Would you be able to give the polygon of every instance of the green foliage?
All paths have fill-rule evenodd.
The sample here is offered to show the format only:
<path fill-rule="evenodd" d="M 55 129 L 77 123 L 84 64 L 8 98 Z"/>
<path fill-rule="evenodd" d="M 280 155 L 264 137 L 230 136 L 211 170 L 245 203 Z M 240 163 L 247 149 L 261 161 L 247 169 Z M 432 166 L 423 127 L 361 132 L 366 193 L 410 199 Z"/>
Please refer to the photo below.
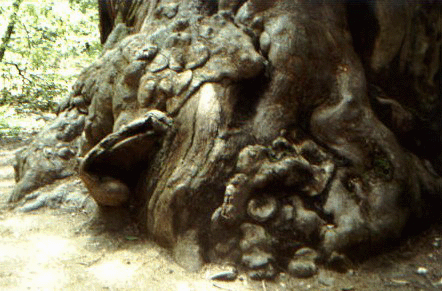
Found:
<path fill-rule="evenodd" d="M 15 125 L 11 125 L 8 121 L 7 118 L 4 117 L 4 112 L 0 111 L 0 139 L 14 138 L 18 137 L 21 131 L 21 129 L 20 127 Z"/>
<path fill-rule="evenodd" d="M 71 5 L 72 9 L 76 10 L 80 10 L 81 12 L 85 14 L 88 10 L 93 9 L 97 10 L 98 8 L 98 1 L 94 0 L 69 0 L 69 4 Z"/>
<path fill-rule="evenodd" d="M 41 111 L 53 110 L 57 101 L 67 94 L 81 69 L 92 63 L 102 49 L 99 41 L 97 4 L 95 0 L 64 0 L 58 1 L 41 0 L 37 1 L 24 1 L 21 5 L 18 13 L 13 35 L 6 49 L 6 53 L 2 63 L 0 63 L 0 105 L 11 105 L 19 109 Z M 0 3 L 0 35 L 4 34 L 4 30 L 8 25 L 9 16 L 12 12 L 13 1 L 2 1 Z"/>

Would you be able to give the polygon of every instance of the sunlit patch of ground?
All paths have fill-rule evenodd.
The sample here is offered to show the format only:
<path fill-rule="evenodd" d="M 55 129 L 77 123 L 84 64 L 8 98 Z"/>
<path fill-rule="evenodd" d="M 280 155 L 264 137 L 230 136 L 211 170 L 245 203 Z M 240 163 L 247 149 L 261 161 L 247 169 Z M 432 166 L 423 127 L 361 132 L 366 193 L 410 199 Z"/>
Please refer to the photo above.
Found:
<path fill-rule="evenodd" d="M 5 106 L 0 106 L 0 137 L 18 137 L 26 136 L 37 133 L 49 120 L 55 118 L 55 114 L 51 113 L 41 113 L 37 114 L 32 112 L 24 113 L 11 106 Z"/>

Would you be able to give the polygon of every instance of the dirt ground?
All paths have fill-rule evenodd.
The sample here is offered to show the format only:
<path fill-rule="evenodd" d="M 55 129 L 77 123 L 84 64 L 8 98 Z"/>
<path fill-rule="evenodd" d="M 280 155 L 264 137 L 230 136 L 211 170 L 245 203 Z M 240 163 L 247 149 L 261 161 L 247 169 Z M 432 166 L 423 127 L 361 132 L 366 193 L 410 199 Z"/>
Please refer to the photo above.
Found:
<path fill-rule="evenodd" d="M 89 211 L 61 207 L 56 209 L 44 208 L 35 211 L 25 212 L 10 208 L 5 201 L 14 184 L 14 175 L 12 163 L 15 150 L 27 143 L 19 142 L 0 142 L 0 290 L 173 290 L 185 291 L 196 290 L 343 290 L 442 290 L 442 225 L 435 225 L 418 235 L 403 241 L 393 250 L 358 264 L 344 274 L 322 268 L 317 275 L 308 279 L 292 278 L 282 270 L 279 276 L 273 281 L 253 281 L 241 272 L 236 280 L 232 282 L 210 280 L 210 276 L 223 271 L 226 266 L 206 265 L 200 272 L 192 273 L 186 271 L 174 263 L 169 253 L 142 236 L 127 229 L 115 232 L 94 232 L 85 230 L 84 226 L 93 216 Z"/>

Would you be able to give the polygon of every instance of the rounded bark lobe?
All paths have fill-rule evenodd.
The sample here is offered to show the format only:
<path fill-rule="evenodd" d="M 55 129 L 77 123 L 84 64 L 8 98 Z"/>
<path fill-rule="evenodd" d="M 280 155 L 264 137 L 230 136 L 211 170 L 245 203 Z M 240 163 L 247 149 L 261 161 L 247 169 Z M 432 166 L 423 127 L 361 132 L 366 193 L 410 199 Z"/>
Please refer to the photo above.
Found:
<path fill-rule="evenodd" d="M 19 182 L 10 199 L 15 202 L 37 187 L 61 177 L 75 155 L 80 159 L 79 174 L 98 205 L 128 208 L 135 212 L 153 238 L 163 245 L 173 248 L 175 257 L 190 269 L 197 269 L 206 261 L 228 261 L 246 266 L 252 279 L 273 278 L 280 264 L 296 277 L 307 277 L 317 273 L 317 262 L 346 262 L 342 254 L 354 255 L 360 248 L 375 249 L 380 245 L 399 238 L 411 221 L 430 217 L 441 203 L 441 37 L 442 33 L 441 6 L 434 1 L 424 5 L 406 1 L 390 3 L 379 1 L 280 1 L 243 0 L 201 1 L 197 0 L 113 1 L 99 1 L 102 39 L 107 40 L 102 56 L 81 74 L 70 96 L 61 106 L 58 120 L 41 134 L 31 146 L 18 155 L 17 178 Z M 63 149 L 59 166 L 43 166 L 49 160 L 39 143 L 52 150 L 66 145 L 73 154 Z"/>

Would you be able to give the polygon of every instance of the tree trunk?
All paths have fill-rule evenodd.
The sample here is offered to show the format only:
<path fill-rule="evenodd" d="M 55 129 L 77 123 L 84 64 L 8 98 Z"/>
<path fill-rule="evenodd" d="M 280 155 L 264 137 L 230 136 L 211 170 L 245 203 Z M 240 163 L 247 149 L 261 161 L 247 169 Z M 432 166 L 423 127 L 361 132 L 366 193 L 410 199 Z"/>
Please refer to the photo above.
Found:
<path fill-rule="evenodd" d="M 294 265 L 303 256 L 313 264 L 316 256 L 335 261 L 337 253 L 356 254 L 363 248 L 373 249 L 378 245 L 398 238 L 411 221 L 428 217 L 440 206 L 441 188 L 441 78 L 441 6 L 435 2 L 424 5 L 413 3 L 391 4 L 375 1 L 356 4 L 331 1 L 250 1 L 147 0 L 138 2 L 130 9 L 120 10 L 116 1 L 101 2 L 100 14 L 111 5 L 117 9 L 102 26 L 102 38 L 113 42 L 98 60 L 80 76 L 70 97 L 59 110 L 65 113 L 86 118 L 78 152 L 84 158 L 80 165 L 80 175 L 97 203 L 106 207 L 125 207 L 135 210 L 149 233 L 160 243 L 173 249 L 177 260 L 193 270 L 203 262 L 224 260 L 244 263 L 253 278 L 269 278 L 275 275 L 275 264 Z M 128 36 L 122 37 L 113 24 L 119 12 Z M 10 198 L 14 202 L 27 194 L 19 188 Z M 26 165 L 26 153 L 18 157 L 18 165 Z"/>
<path fill-rule="evenodd" d="M 2 62 L 6 51 L 6 49 L 11 39 L 17 19 L 17 14 L 19 10 L 20 5 L 22 2 L 22 0 L 16 0 L 13 4 L 13 10 L 11 14 L 7 28 L 2 39 L 2 42 L 0 46 L 0 62 Z"/>

